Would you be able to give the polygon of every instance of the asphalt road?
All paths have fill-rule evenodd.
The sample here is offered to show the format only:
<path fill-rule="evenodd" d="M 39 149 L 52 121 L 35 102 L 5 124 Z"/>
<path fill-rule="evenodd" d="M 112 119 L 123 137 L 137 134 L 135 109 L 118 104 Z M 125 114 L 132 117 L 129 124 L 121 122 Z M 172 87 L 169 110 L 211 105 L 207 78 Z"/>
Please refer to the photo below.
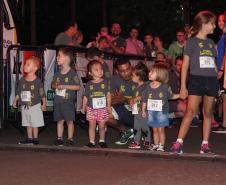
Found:
<path fill-rule="evenodd" d="M 226 163 L 214 162 L 183 161 L 179 160 L 170 160 L 128 157 L 112 157 L 83 155 L 68 153 L 42 153 L 19 151 L 0 151 L 0 185 L 222 185 L 226 184 L 226 174 L 225 176 Z"/>

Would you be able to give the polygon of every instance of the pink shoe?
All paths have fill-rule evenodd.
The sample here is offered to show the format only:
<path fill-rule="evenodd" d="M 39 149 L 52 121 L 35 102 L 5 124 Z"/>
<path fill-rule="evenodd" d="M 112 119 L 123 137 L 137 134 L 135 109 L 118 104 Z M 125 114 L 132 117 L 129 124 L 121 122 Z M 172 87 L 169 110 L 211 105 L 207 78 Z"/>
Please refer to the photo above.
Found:
<path fill-rule="evenodd" d="M 212 124 L 212 128 L 216 128 L 220 126 L 220 124 L 214 119 L 212 119 L 211 126 Z"/>

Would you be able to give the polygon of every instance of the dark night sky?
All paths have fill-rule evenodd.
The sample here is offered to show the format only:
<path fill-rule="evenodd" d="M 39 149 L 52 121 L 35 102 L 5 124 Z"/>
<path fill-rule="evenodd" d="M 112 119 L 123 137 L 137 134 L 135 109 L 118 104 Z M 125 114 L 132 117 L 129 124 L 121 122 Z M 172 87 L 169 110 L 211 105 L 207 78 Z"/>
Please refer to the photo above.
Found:
<path fill-rule="evenodd" d="M 149 31 L 155 34 L 159 34 L 168 43 L 174 39 L 175 31 L 182 26 L 182 19 L 181 0 L 106 0 L 107 4 L 107 16 L 108 26 L 115 20 L 121 22 L 125 34 L 130 26 L 137 25 L 141 28 L 142 33 Z M 53 43 L 55 37 L 59 32 L 63 31 L 63 27 L 65 20 L 71 19 L 70 6 L 70 0 L 36 0 L 36 5 L 37 45 L 48 44 Z M 75 9 L 76 19 L 85 37 L 84 44 L 91 40 L 91 36 L 95 36 L 100 27 L 103 25 L 102 12 L 102 0 L 75 0 Z M 30 44 L 30 1 L 25 0 L 24 14 L 22 14 L 22 0 L 19 1 L 19 5 L 15 8 L 15 0 L 8 0 L 14 8 L 13 14 L 14 15 L 18 33 L 18 38 L 21 44 Z M 199 11 L 205 9 L 209 9 L 218 15 L 226 9 L 226 0 L 190 0 L 191 8 L 191 13 L 190 11 L 191 18 Z"/>

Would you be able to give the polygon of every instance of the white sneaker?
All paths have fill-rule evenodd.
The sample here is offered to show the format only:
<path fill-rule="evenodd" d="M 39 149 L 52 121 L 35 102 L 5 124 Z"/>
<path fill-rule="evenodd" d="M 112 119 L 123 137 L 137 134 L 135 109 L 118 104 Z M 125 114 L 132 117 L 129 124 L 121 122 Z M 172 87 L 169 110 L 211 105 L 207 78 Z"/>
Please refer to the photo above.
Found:
<path fill-rule="evenodd" d="M 157 151 L 164 152 L 165 151 L 165 147 L 164 146 L 160 144 L 161 145 L 158 145 Z"/>
<path fill-rule="evenodd" d="M 149 150 L 156 151 L 157 151 L 157 150 L 159 146 L 159 145 L 152 144 L 149 149 Z"/>

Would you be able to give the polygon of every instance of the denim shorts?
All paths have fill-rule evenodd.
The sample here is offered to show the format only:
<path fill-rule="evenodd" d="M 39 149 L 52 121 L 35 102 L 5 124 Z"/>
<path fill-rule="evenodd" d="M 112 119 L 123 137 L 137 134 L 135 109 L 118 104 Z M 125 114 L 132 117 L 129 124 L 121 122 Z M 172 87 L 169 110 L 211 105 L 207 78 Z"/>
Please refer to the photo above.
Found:
<path fill-rule="evenodd" d="M 152 127 L 155 128 L 157 128 L 169 126 L 169 122 L 168 118 L 169 114 L 168 113 L 164 113 L 160 111 L 148 111 L 148 119 L 147 124 Z"/>

